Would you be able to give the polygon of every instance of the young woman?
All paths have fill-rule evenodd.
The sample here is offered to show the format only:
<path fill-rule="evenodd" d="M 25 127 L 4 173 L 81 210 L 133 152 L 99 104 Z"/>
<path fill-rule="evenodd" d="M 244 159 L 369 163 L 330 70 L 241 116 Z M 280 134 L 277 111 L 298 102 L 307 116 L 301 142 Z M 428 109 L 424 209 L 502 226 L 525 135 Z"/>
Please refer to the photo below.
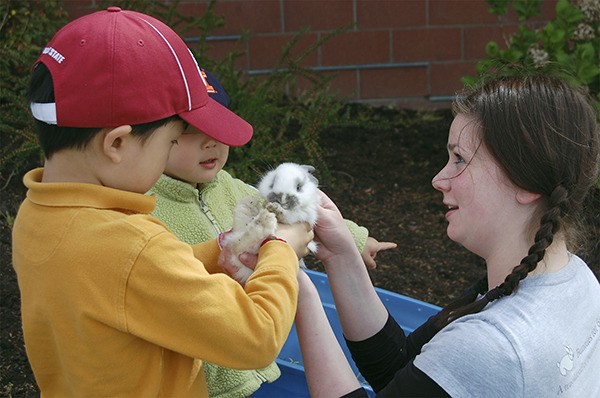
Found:
<path fill-rule="evenodd" d="M 585 195 L 597 179 L 600 162 L 600 134 L 594 109 L 586 93 L 557 78 L 542 76 L 501 77 L 460 95 L 454 105 L 455 117 L 448 136 L 449 161 L 433 179 L 433 186 L 443 194 L 443 202 L 447 207 L 448 237 L 485 259 L 488 273 L 460 297 L 407 337 L 376 295 L 367 272 L 334 204 L 324 196 L 316 232 L 320 245 L 318 255 L 326 269 L 347 344 L 362 374 L 380 396 L 482 396 L 493 397 L 600 396 L 600 284 L 586 264 L 569 250 L 574 242 L 578 217 Z M 316 300 L 303 300 L 302 293 L 312 288 L 303 285 L 296 319 L 311 396 L 365 395 L 355 381 L 349 381 L 347 367 L 338 368 L 322 357 L 339 357 L 339 349 L 329 333 L 311 335 L 309 326 L 324 321 Z"/>

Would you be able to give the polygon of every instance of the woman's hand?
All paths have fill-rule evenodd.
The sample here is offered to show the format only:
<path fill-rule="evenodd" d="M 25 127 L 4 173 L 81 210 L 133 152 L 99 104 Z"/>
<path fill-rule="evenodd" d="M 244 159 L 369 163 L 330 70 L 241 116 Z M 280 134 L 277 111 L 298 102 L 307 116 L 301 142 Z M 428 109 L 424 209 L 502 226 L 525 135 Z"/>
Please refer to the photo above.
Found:
<path fill-rule="evenodd" d="M 320 245 L 316 256 L 322 261 L 328 275 L 328 279 L 344 334 L 349 340 L 360 341 L 372 336 L 380 330 L 387 320 L 387 311 L 376 292 L 372 284 L 366 267 L 342 216 L 336 206 L 325 194 L 321 193 L 321 206 L 319 210 L 319 216 L 315 230 L 316 239 Z"/>
<path fill-rule="evenodd" d="M 319 248 L 316 254 L 317 258 L 327 265 L 334 257 L 351 256 L 360 256 L 353 239 L 339 210 L 330 198 L 320 190 L 321 199 L 321 203 L 318 209 L 318 215 L 317 224 L 315 228 L 315 240 L 319 243 Z"/>

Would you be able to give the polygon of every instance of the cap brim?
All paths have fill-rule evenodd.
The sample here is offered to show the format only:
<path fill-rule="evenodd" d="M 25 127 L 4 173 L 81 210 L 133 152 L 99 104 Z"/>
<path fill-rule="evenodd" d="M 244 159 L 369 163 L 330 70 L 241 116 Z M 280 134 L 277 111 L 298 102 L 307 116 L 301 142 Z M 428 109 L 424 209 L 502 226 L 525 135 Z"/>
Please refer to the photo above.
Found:
<path fill-rule="evenodd" d="M 208 101 L 204 106 L 192 110 L 188 112 L 179 113 L 180 117 L 194 127 L 218 141 L 230 146 L 240 146 L 245 144 L 251 139 L 253 132 L 253 128 L 250 124 L 227 108 L 211 98 Z"/>

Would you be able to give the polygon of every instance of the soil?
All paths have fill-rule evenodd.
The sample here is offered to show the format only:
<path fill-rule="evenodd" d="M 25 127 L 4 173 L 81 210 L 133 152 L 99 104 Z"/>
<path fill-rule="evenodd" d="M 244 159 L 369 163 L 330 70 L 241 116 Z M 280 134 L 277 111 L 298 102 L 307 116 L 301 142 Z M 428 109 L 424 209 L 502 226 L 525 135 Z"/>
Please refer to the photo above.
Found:
<path fill-rule="evenodd" d="M 354 127 L 331 129 L 322 135 L 324 159 L 335 182 L 321 187 L 337 203 L 345 217 L 367 227 L 373 237 L 381 241 L 397 242 L 399 248 L 380 253 L 377 258 L 378 268 L 369 272 L 376 286 L 441 306 L 445 305 L 469 284 L 484 274 L 485 268 L 483 261 L 447 238 L 442 195 L 431 187 L 431 178 L 447 161 L 446 140 L 452 114 L 446 110 L 431 112 L 400 111 L 383 108 L 367 110 L 357 107 L 354 116 L 363 120 Z M 2 217 L 0 236 L 0 318 L 1 322 L 0 353 L 0 396 L 39 396 L 38 391 L 25 355 L 20 322 L 20 301 L 16 277 L 11 265 L 11 242 L 10 229 L 7 225 L 25 194 L 19 175 L 9 179 L 0 177 L 1 192 L 0 213 Z M 595 188 L 587 201 L 585 217 L 585 234 L 590 241 L 576 253 L 585 259 L 600 280 L 600 189 Z M 323 270 L 318 262 L 308 259 L 309 268 Z"/>

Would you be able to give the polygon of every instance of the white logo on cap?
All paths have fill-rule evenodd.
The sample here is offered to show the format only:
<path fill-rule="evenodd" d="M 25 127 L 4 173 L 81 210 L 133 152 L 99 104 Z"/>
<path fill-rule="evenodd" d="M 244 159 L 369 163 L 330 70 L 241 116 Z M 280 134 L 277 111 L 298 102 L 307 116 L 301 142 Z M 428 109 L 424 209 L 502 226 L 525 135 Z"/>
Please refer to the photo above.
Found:
<path fill-rule="evenodd" d="M 56 62 L 60 64 L 66 58 L 52 47 L 45 47 L 42 52 L 42 54 L 46 54 L 53 58 Z"/>

